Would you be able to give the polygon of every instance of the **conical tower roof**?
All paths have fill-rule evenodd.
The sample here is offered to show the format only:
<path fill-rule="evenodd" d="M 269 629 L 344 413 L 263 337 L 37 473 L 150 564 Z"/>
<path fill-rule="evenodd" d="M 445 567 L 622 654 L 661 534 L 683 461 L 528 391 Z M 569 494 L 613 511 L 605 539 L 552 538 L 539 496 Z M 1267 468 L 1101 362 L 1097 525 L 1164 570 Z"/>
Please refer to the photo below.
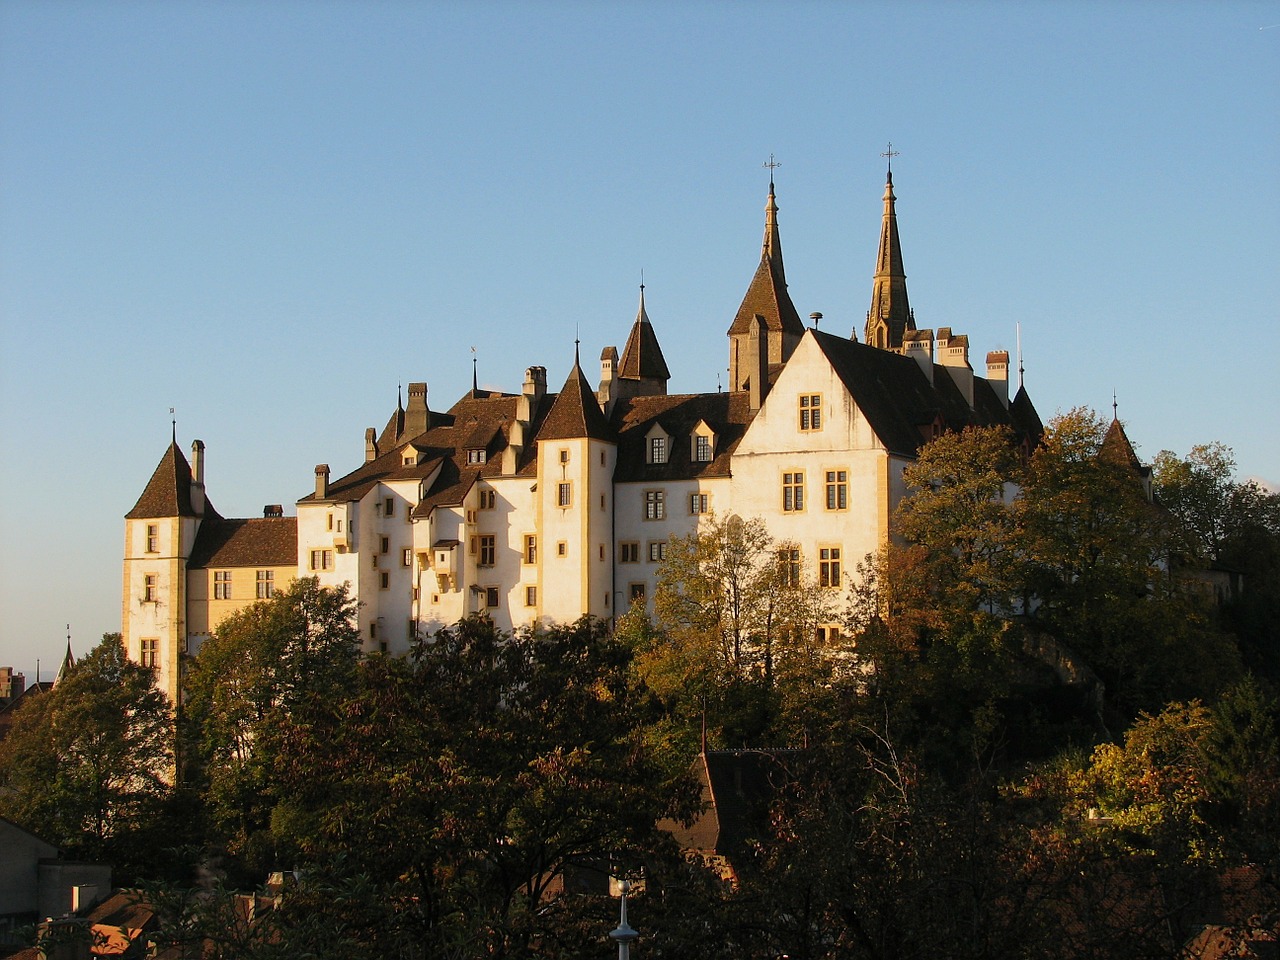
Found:
<path fill-rule="evenodd" d="M 616 442 L 616 434 L 606 419 L 597 400 L 595 392 L 588 383 L 580 367 L 577 347 L 575 346 L 575 363 L 562 389 L 555 399 L 538 433 L 538 440 L 585 438 Z"/>
<path fill-rule="evenodd" d="M 766 205 L 766 222 L 760 263 L 728 332 L 730 335 L 750 333 L 755 316 L 763 317 L 767 331 L 794 335 L 797 339 L 803 336 L 805 329 L 787 290 L 780 237 L 777 220 L 777 208 L 774 185 L 771 177 L 768 199 Z"/>
<path fill-rule="evenodd" d="M 908 300 L 905 274 L 896 216 L 896 201 L 890 168 L 886 177 L 882 226 L 873 285 L 873 293 L 865 329 L 865 340 L 868 344 L 889 349 L 896 349 L 902 346 L 904 333 L 916 329 Z"/>
<path fill-rule="evenodd" d="M 199 515 L 194 507 L 191 494 L 192 476 L 190 464 L 176 443 L 172 442 L 169 446 L 140 497 L 130 512 L 126 515 L 126 519 L 181 517 L 195 517 Z M 217 516 L 216 512 L 206 499 L 204 516 Z"/>
<path fill-rule="evenodd" d="M 640 290 L 640 302 L 637 316 L 625 346 L 619 366 L 619 376 L 624 379 L 640 380 L 647 379 L 666 381 L 671 377 L 661 349 L 645 308 L 644 287 L 642 283 Z"/>

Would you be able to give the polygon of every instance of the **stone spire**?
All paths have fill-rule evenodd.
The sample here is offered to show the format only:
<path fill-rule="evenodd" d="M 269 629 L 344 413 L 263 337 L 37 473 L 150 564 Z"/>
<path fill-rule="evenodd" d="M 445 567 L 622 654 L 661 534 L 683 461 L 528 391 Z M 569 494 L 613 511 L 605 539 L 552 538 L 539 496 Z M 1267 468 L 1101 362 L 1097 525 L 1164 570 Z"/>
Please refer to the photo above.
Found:
<path fill-rule="evenodd" d="M 766 333 L 766 354 L 769 367 L 787 361 L 804 334 L 805 328 L 787 291 L 777 216 L 777 205 L 771 170 L 769 193 L 765 209 L 766 221 L 760 262 L 728 333 L 730 340 L 730 389 L 736 392 L 747 389 L 755 365 L 748 362 L 749 345 L 756 332 L 755 320 L 758 316 L 763 322 Z"/>
<path fill-rule="evenodd" d="M 886 175 L 883 220 L 871 304 L 865 328 L 865 342 L 876 347 L 896 350 L 901 348 L 905 332 L 916 330 L 913 314 L 909 305 L 895 210 L 891 168 Z"/>
<path fill-rule="evenodd" d="M 644 395 L 665 394 L 670 374 L 662 351 L 645 308 L 644 285 L 640 286 L 640 301 L 637 316 L 623 351 L 618 370 L 620 380 L 638 382 L 629 386 L 628 395 Z"/>

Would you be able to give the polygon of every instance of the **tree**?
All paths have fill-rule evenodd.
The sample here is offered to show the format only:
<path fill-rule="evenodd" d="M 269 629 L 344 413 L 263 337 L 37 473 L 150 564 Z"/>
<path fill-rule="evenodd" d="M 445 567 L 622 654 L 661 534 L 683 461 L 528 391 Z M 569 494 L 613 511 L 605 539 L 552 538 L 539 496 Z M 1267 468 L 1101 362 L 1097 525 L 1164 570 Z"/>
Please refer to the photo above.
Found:
<path fill-rule="evenodd" d="M 311 702 L 337 699 L 351 683 L 358 660 L 359 637 L 355 624 L 354 606 L 344 587 L 322 588 L 314 577 L 294 581 L 288 589 L 235 613 L 221 623 L 193 661 L 185 681 L 185 724 L 189 764 L 183 778 L 203 791 L 219 845 L 243 860 L 253 876 L 278 865 L 276 859 L 286 853 L 276 847 L 269 827 L 276 803 L 275 778 L 280 731 L 293 713 Z"/>
<path fill-rule="evenodd" d="M 128 660 L 119 634 L 109 634 L 49 691 L 29 696 L 19 711 L 13 728 L 0 746 L 0 813 L 59 846 L 66 855 L 91 859 L 116 859 L 127 875 L 140 858 L 139 841 L 162 815 L 170 790 L 174 726 L 170 703 L 156 687 L 153 671 Z"/>

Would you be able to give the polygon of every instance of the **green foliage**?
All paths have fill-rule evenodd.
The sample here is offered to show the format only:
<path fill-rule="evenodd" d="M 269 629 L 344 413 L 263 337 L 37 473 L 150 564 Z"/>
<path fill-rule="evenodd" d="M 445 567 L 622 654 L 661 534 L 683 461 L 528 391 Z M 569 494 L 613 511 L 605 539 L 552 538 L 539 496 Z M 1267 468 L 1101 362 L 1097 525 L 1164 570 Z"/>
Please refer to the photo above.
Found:
<path fill-rule="evenodd" d="M 28 696 L 10 733 L 0 745 L 0 813 L 59 847 L 65 855 L 89 859 L 115 859 L 125 877 L 153 850 L 140 849 L 152 826 L 163 816 L 170 791 L 173 727 L 169 701 L 156 689 L 153 671 L 128 661 L 119 634 L 109 634 L 49 691 Z"/>

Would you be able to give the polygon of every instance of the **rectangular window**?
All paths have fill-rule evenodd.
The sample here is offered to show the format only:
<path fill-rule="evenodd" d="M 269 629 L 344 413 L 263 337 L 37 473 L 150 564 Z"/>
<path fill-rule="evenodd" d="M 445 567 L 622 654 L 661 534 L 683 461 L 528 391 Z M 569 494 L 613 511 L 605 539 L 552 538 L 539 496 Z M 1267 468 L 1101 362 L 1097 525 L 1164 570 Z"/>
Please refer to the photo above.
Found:
<path fill-rule="evenodd" d="M 153 574 L 146 574 L 144 577 L 144 591 L 143 602 L 156 602 L 158 599 L 157 586 L 157 575 Z"/>
<path fill-rule="evenodd" d="M 565 449 L 561 449 L 559 452 L 559 461 L 561 464 L 565 464 L 569 462 L 569 450 Z"/>
<path fill-rule="evenodd" d="M 140 665 L 144 667 L 154 669 L 159 667 L 159 659 L 158 655 L 159 643 L 158 638 L 143 638 L 140 642 Z"/>
<path fill-rule="evenodd" d="M 404 548 L 402 552 L 402 566 L 407 568 L 412 566 L 412 548 Z"/>
<path fill-rule="evenodd" d="M 836 625 L 826 625 L 817 627 L 817 639 L 822 643 L 835 644 L 839 642 L 840 638 L 840 627 Z"/>
<path fill-rule="evenodd" d="M 695 515 L 708 513 L 709 503 L 709 495 L 704 493 L 695 493 L 690 495 L 689 513 Z"/>
<path fill-rule="evenodd" d="M 650 438 L 650 463 L 655 464 L 663 464 L 667 462 L 667 438 L 664 436 L 655 436 Z"/>
<path fill-rule="evenodd" d="M 496 608 L 499 604 L 499 588 L 496 586 L 489 586 L 485 588 L 485 600 L 487 608 Z"/>
<path fill-rule="evenodd" d="M 270 570 L 258 570 L 256 573 L 256 589 L 255 594 L 257 599 L 269 599 L 274 596 L 274 571 Z"/>
<path fill-rule="evenodd" d="M 629 586 L 629 598 L 633 603 L 637 601 L 644 602 L 646 595 L 646 583 L 631 583 Z"/>
<path fill-rule="evenodd" d="M 640 544 L 637 542 L 620 542 L 618 548 L 618 557 L 620 563 L 634 563 L 639 561 L 639 550 Z"/>
<path fill-rule="evenodd" d="M 328 513 L 327 516 L 327 531 L 334 531 L 334 517 L 332 513 Z"/>
<path fill-rule="evenodd" d="M 799 396 L 799 427 L 801 431 L 816 431 L 821 429 L 821 394 L 809 394 Z"/>
<path fill-rule="evenodd" d="M 494 535 L 482 535 L 479 539 L 479 565 L 485 567 L 494 566 L 496 559 L 496 539 Z"/>
<path fill-rule="evenodd" d="M 779 550 L 780 575 L 783 585 L 789 587 L 798 587 L 800 583 L 800 549 L 792 547 L 786 547 Z"/>
<path fill-rule="evenodd" d="M 560 557 L 567 557 L 568 551 L 567 541 L 557 541 L 557 555 Z"/>
<path fill-rule="evenodd" d="M 666 555 L 667 541 L 651 541 L 648 546 L 648 557 L 650 562 L 658 562 L 665 561 Z"/>
<path fill-rule="evenodd" d="M 572 506 L 572 486 L 571 482 L 559 482 L 557 490 L 557 505 L 562 508 L 566 508 Z"/>
<path fill-rule="evenodd" d="M 387 517 L 391 517 L 394 515 L 395 501 L 394 497 L 388 497 L 385 499 L 384 514 Z"/>
<path fill-rule="evenodd" d="M 841 547 L 822 547 L 819 551 L 819 586 L 824 587 L 839 587 L 841 582 Z"/>
<path fill-rule="evenodd" d="M 826 510 L 847 510 L 848 491 L 847 472 L 843 470 L 827 470 L 825 474 Z"/>
<path fill-rule="evenodd" d="M 389 538 L 385 536 L 380 538 L 380 553 L 385 554 L 389 552 Z"/>
<path fill-rule="evenodd" d="M 797 512 L 804 510 L 804 472 L 788 472 L 783 474 L 783 511 Z"/>
<path fill-rule="evenodd" d="M 467 450 L 467 463 L 475 465 L 486 463 L 486 450 L 482 448 L 473 448 Z"/>
<path fill-rule="evenodd" d="M 146 528 L 146 552 L 151 553 L 155 553 L 159 551 L 158 540 L 158 524 L 148 524 Z"/>
<path fill-rule="evenodd" d="M 697 435 L 695 438 L 695 462 L 711 462 L 712 458 L 711 437 L 703 435 Z"/>
<path fill-rule="evenodd" d="M 533 585 L 525 587 L 525 606 L 532 607 L 537 605 L 537 587 Z"/>
<path fill-rule="evenodd" d="M 325 549 L 315 549 L 310 552 L 310 569 L 313 571 L 324 571 L 332 569 L 333 563 L 333 555 L 331 550 Z"/>
<path fill-rule="evenodd" d="M 380 589 L 387 590 L 390 586 L 390 577 L 389 572 L 384 571 L 380 573 Z"/>
<path fill-rule="evenodd" d="M 221 600 L 227 600 L 231 599 L 231 571 L 214 571 L 213 577 L 214 581 L 214 599 Z"/>
<path fill-rule="evenodd" d="M 665 492 L 661 490 L 645 491 L 645 520 L 660 520 L 665 518 Z"/>
<path fill-rule="evenodd" d="M 496 491 L 489 489 L 479 491 L 479 506 L 481 510 L 492 509 L 496 506 Z"/>

